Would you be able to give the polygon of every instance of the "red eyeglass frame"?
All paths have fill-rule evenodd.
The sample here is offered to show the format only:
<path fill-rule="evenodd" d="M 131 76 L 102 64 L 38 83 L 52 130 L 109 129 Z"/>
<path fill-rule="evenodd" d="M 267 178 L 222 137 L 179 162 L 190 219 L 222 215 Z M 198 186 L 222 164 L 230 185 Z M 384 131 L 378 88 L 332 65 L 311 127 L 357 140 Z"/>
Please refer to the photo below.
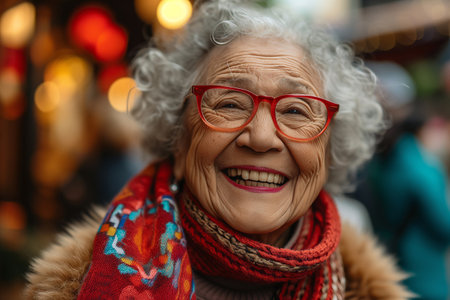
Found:
<path fill-rule="evenodd" d="M 268 102 L 271 106 L 271 114 L 272 120 L 278 132 L 288 139 L 299 142 L 305 142 L 313 140 L 325 132 L 334 115 L 339 111 L 339 104 L 334 103 L 316 96 L 297 94 L 288 94 L 275 97 L 257 95 L 247 90 L 239 88 L 217 85 L 192 85 L 192 92 L 196 97 L 198 111 L 203 122 L 209 127 L 214 130 L 222 132 L 232 132 L 241 130 L 251 122 L 255 115 L 261 102 Z M 323 129 L 316 135 L 306 139 L 296 138 L 286 135 L 280 128 L 276 120 L 275 112 L 276 104 L 281 100 L 289 97 L 299 97 L 316 100 L 324 103 L 327 109 L 327 120 Z M 203 94 L 209 89 L 227 89 L 242 92 L 250 96 L 254 103 L 254 108 L 252 114 L 244 124 L 235 128 L 221 128 L 209 123 L 203 115 L 201 108 L 201 102 Z"/>

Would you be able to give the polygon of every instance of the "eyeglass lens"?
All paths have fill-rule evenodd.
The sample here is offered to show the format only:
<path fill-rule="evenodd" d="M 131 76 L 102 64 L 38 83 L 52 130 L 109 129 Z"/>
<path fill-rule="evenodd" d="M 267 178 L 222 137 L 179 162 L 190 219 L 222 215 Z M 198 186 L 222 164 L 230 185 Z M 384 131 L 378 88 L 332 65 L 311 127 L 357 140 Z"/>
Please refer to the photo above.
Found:
<path fill-rule="evenodd" d="M 276 121 L 279 127 L 284 134 L 293 138 L 306 139 L 314 137 L 320 133 L 326 125 L 327 119 L 327 109 L 325 104 L 318 100 L 314 99 L 298 97 L 285 97 L 278 101 L 275 110 L 275 115 Z M 201 103 L 201 107 L 202 113 L 207 122 L 217 127 L 227 129 L 237 128 L 245 124 L 252 115 L 254 108 L 254 102 L 251 96 L 243 92 L 222 88 L 208 89 L 203 95 Z"/>

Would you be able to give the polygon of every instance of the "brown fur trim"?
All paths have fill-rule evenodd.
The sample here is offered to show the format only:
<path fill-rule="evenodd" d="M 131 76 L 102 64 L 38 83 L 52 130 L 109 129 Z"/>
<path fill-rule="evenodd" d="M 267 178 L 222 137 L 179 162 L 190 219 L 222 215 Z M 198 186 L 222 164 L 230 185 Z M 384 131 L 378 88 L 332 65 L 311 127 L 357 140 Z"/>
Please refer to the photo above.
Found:
<path fill-rule="evenodd" d="M 25 291 L 25 299 L 75 299 L 91 259 L 93 241 L 103 217 L 106 213 L 106 209 L 95 208 L 90 217 L 83 222 L 70 226 L 66 233 L 58 236 L 57 242 L 45 251 L 40 258 L 35 260 L 32 264 L 32 272 L 27 277 L 29 283 Z M 354 300 L 371 299 L 394 300 L 407 299 L 415 296 L 406 290 L 400 283 L 407 276 L 396 268 L 393 258 L 387 255 L 381 246 L 376 244 L 375 239 L 369 235 L 360 233 L 350 225 L 344 224 L 339 248 L 342 256 L 347 283 L 345 299 Z"/>
<path fill-rule="evenodd" d="M 63 300 L 76 299 L 81 283 L 89 265 L 91 258 L 93 241 L 106 210 L 99 208 L 95 208 L 90 215 L 83 222 L 74 224 L 67 229 L 67 233 L 61 234 L 57 237 L 56 243 L 51 246 L 41 254 L 41 258 L 35 259 L 32 263 L 31 267 L 32 273 L 27 274 L 27 279 L 29 283 L 24 292 L 25 299 L 59 299 Z"/>
<path fill-rule="evenodd" d="M 397 269 L 394 259 L 386 253 L 383 247 L 376 244 L 376 239 L 368 234 L 363 234 L 359 232 L 349 224 L 344 224 L 341 237 L 340 250 L 343 260 L 347 283 L 345 299 L 355 300 L 358 299 L 380 299 L 393 300 L 408 299 L 414 297 L 414 294 L 408 292 L 406 288 L 399 283 L 409 276 Z"/>

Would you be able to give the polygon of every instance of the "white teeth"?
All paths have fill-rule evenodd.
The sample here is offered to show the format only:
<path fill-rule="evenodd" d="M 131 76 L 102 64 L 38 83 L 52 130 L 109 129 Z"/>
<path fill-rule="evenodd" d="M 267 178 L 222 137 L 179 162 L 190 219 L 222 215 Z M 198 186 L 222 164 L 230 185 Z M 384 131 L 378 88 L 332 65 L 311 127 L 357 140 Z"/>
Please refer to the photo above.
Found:
<path fill-rule="evenodd" d="M 280 178 L 279 174 L 275 174 L 274 177 L 274 183 L 278 183 L 277 184 L 279 183 L 279 178 Z"/>
<path fill-rule="evenodd" d="M 250 172 L 249 178 L 254 181 L 258 181 L 259 179 L 259 172 L 253 170 L 251 171 Z"/>
<path fill-rule="evenodd" d="M 260 172 L 259 175 L 259 180 L 262 181 L 266 182 L 268 177 L 268 173 L 266 172 Z"/>
<path fill-rule="evenodd" d="M 286 181 L 285 177 L 279 174 L 270 173 L 266 172 L 261 172 L 253 170 L 239 169 L 231 168 L 226 170 L 229 177 L 233 177 L 240 176 L 243 180 L 237 180 L 237 183 L 240 184 L 251 186 L 277 187 L 277 185 L 282 184 Z"/>

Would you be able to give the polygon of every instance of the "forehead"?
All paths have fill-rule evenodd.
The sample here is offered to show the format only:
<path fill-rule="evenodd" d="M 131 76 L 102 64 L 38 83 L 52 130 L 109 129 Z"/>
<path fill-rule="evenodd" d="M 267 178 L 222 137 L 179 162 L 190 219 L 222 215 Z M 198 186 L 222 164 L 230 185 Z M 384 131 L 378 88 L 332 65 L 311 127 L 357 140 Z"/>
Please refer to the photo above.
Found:
<path fill-rule="evenodd" d="M 240 37 L 228 44 L 223 46 L 217 46 L 212 49 L 204 64 L 202 75 L 202 83 L 207 84 L 230 84 L 249 88 L 258 81 L 264 80 L 264 84 L 274 83 L 277 85 L 284 86 L 286 90 L 294 89 L 303 85 L 314 92 L 321 90 L 321 82 L 319 74 L 312 61 L 300 46 L 291 42 L 279 39 L 267 39 L 247 37 Z"/>

